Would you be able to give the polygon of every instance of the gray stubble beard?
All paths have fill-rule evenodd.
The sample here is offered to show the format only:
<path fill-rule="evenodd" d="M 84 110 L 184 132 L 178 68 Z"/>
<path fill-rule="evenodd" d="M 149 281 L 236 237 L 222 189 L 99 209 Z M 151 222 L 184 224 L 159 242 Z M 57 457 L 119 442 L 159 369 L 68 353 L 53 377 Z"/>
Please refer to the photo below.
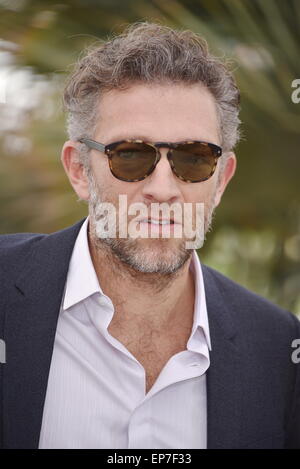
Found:
<path fill-rule="evenodd" d="M 103 250 L 107 253 L 110 252 L 112 260 L 115 257 L 119 261 L 139 273 L 146 273 L 159 274 L 167 276 L 175 274 L 181 269 L 191 256 L 193 250 L 185 247 L 186 240 L 182 240 L 179 244 L 168 248 L 167 242 L 170 244 L 170 239 L 164 238 L 147 240 L 148 246 L 140 239 L 112 237 L 101 237 L 101 230 L 99 226 L 103 227 L 103 218 L 100 220 L 98 207 L 104 202 L 111 202 L 107 196 L 99 190 L 91 170 L 87 172 L 89 182 L 89 189 L 90 193 L 89 204 L 90 228 L 92 236 L 96 249 Z M 215 190 L 209 204 L 206 208 L 204 218 L 204 241 L 206 238 L 207 233 L 211 230 L 214 213 L 216 189 Z M 153 249 L 153 242 L 159 247 L 159 249 Z"/>

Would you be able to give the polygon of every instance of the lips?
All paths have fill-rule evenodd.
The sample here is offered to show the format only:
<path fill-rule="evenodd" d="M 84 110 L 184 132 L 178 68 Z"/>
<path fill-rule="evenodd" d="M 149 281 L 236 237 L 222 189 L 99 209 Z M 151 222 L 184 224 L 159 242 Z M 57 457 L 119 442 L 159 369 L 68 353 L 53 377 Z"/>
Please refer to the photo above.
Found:
<path fill-rule="evenodd" d="M 164 225 L 175 224 L 174 220 L 170 219 L 153 219 L 149 218 L 147 219 L 142 219 L 137 221 L 140 223 L 146 223 L 156 225 Z"/>

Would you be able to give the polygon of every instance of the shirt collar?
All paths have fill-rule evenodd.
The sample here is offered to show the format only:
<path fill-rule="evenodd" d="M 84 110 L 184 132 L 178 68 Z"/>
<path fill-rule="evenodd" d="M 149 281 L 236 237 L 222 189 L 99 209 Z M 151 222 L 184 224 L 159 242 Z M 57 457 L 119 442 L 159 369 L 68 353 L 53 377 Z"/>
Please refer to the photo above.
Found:
<path fill-rule="evenodd" d="M 194 311 L 194 319 L 191 337 L 193 336 L 197 328 L 202 328 L 209 350 L 212 350 L 210 337 L 208 317 L 206 301 L 204 283 L 202 270 L 200 261 L 196 251 L 193 249 L 190 267 L 194 275 L 195 290 Z"/>
<path fill-rule="evenodd" d="M 65 294 L 63 304 L 63 309 L 65 310 L 88 297 L 97 292 L 103 293 L 101 288 L 92 262 L 88 242 L 88 227 L 89 217 L 87 217 L 82 226 L 77 237 L 74 247 L 69 266 L 67 277 Z"/>
<path fill-rule="evenodd" d="M 65 310 L 69 308 L 95 293 L 104 294 L 99 283 L 93 264 L 90 253 L 88 241 L 88 227 L 89 217 L 87 217 L 82 226 L 76 240 L 71 258 L 67 277 L 65 293 L 63 303 L 63 309 Z M 195 287 L 194 318 L 191 336 L 192 338 L 198 328 L 202 328 L 209 350 L 211 350 L 211 345 L 205 294 L 204 284 L 201 264 L 198 256 L 195 250 L 193 250 L 190 266 L 194 276 Z"/>

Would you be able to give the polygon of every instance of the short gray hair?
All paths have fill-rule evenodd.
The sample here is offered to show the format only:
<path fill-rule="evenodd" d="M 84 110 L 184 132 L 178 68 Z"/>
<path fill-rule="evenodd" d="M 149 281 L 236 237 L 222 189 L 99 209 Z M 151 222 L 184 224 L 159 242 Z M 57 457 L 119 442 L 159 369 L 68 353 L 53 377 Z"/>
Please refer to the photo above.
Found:
<path fill-rule="evenodd" d="M 65 86 L 63 97 L 64 110 L 68 112 L 67 127 L 68 135 L 71 140 L 77 140 L 83 137 L 93 137 L 98 118 L 98 103 L 102 93 L 114 89 L 125 90 L 135 83 L 156 84 L 167 84 L 172 83 L 193 84 L 198 83 L 206 86 L 215 99 L 219 121 L 223 152 L 230 152 L 239 140 L 239 116 L 240 94 L 234 78 L 227 65 L 218 58 L 210 54 L 206 40 L 197 34 L 189 30 L 175 30 L 167 26 L 156 23 L 144 22 L 138 22 L 128 26 L 123 32 L 107 41 L 101 40 L 86 49 L 76 64 Z M 86 163 L 87 154 L 82 145 L 82 162 Z"/>

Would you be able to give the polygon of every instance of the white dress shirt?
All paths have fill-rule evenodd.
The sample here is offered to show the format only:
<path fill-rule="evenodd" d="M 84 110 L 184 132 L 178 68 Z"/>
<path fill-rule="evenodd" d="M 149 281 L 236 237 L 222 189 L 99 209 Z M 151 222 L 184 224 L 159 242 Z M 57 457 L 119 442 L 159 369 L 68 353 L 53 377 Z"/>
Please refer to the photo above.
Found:
<path fill-rule="evenodd" d="M 192 331 L 185 350 L 173 355 L 165 365 L 149 392 L 145 392 L 145 369 L 123 344 L 111 335 L 107 330 L 114 313 L 112 301 L 102 291 L 91 259 L 87 237 L 88 217 L 83 224 L 76 240 L 70 262 L 65 289 L 58 321 L 45 401 L 39 448 L 110 448 L 114 449 L 135 448 L 165 449 L 170 448 L 207 448 L 207 421 L 206 372 L 210 364 L 209 355 L 211 348 L 202 271 L 197 254 L 194 250 L 190 267 L 194 275 L 195 287 L 194 317 Z"/>

